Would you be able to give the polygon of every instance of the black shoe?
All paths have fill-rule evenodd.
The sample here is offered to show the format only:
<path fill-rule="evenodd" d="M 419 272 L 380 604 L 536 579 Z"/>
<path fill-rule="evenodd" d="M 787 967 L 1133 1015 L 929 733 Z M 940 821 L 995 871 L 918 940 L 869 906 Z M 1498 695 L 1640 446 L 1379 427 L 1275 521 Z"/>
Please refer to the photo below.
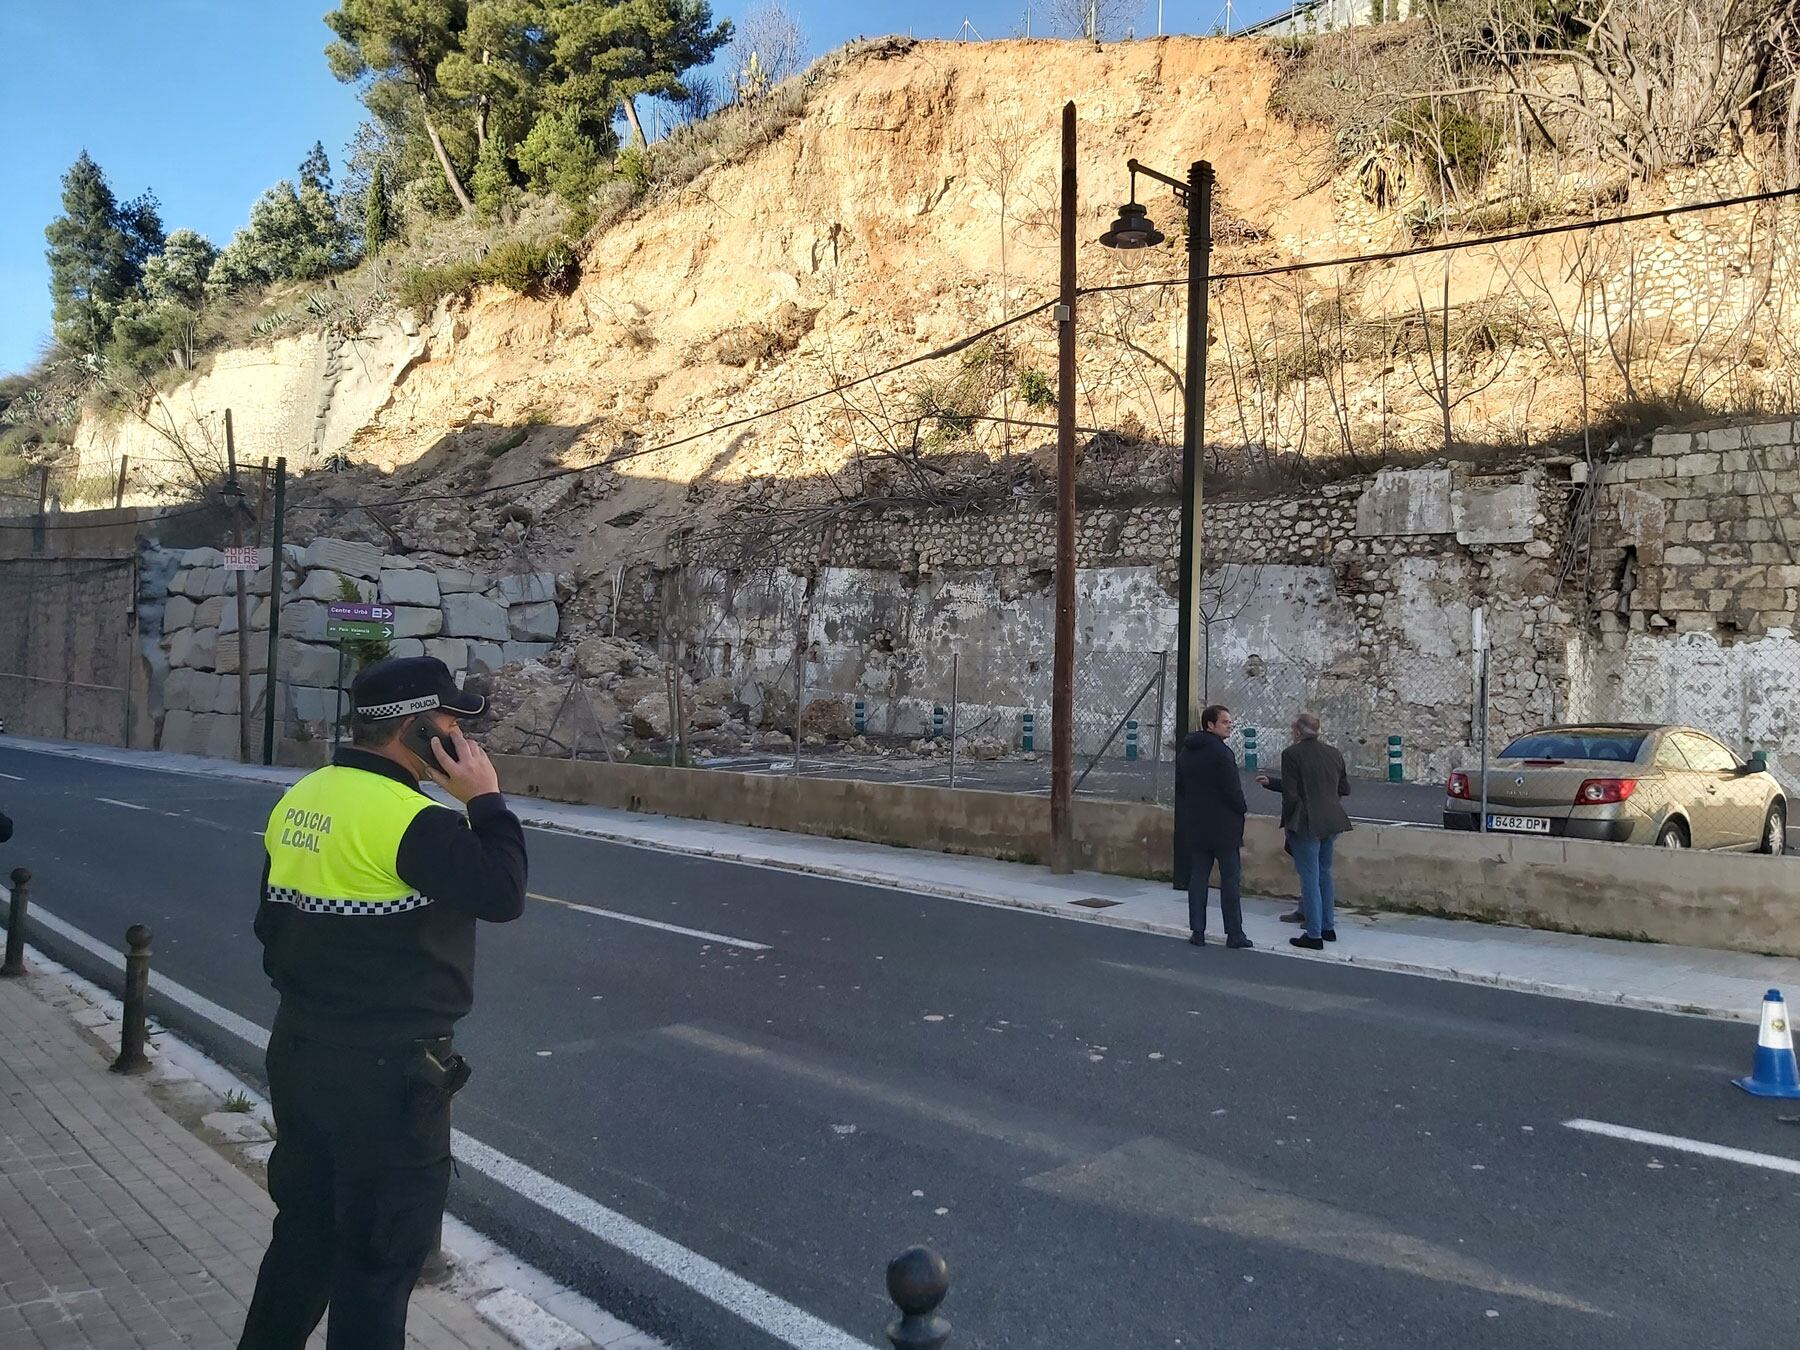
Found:
<path fill-rule="evenodd" d="M 1206 943 L 1204 934 L 1198 933 L 1193 933 L 1188 940 L 1190 944 L 1199 947 L 1204 947 Z"/>
<path fill-rule="evenodd" d="M 1253 949 L 1255 944 L 1245 934 L 1229 935 L 1225 945 L 1231 949 Z"/>
<path fill-rule="evenodd" d="M 1322 930 L 1321 935 L 1322 940 L 1326 942 L 1334 942 L 1338 939 L 1334 929 L 1328 928 Z"/>
<path fill-rule="evenodd" d="M 1320 938 L 1309 937 L 1301 935 L 1289 939 L 1290 945 L 1309 950 L 1322 950 L 1325 942 Z"/>
<path fill-rule="evenodd" d="M 1280 921 L 1285 923 L 1298 924 L 1302 924 L 1305 920 L 1303 912 L 1297 909 L 1280 916 Z"/>

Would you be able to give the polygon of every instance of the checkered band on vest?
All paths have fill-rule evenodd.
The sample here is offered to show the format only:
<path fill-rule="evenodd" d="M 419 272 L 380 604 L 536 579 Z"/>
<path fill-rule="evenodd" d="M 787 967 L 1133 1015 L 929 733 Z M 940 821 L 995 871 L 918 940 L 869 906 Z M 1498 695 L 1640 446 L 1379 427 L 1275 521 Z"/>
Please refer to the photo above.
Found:
<path fill-rule="evenodd" d="M 369 901 L 323 898 L 288 888 L 270 886 L 266 896 L 270 902 L 288 904 L 303 912 L 342 915 L 389 915 L 417 909 L 432 904 L 431 898 L 414 893 L 391 901 Z"/>

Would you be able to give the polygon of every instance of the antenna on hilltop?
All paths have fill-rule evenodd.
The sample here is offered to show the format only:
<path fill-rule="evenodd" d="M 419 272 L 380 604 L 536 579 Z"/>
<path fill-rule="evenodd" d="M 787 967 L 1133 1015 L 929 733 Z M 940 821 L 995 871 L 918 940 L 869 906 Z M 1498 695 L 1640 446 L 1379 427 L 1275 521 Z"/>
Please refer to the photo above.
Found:
<path fill-rule="evenodd" d="M 969 18 L 966 16 L 954 40 L 965 41 L 972 37 L 977 41 L 984 41 L 981 34 L 974 26 Z"/>

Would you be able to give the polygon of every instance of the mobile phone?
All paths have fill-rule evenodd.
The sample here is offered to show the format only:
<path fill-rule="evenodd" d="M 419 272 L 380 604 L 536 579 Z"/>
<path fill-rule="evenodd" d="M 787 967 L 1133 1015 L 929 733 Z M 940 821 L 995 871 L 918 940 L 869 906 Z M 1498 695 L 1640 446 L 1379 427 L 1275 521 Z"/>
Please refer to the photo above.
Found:
<path fill-rule="evenodd" d="M 453 762 L 458 758 L 454 741 L 448 737 L 439 735 L 428 721 L 421 717 L 415 720 L 402 735 L 402 743 L 422 760 L 430 769 L 440 769 L 439 762 L 432 749 L 434 742 L 443 744 L 445 756 Z"/>

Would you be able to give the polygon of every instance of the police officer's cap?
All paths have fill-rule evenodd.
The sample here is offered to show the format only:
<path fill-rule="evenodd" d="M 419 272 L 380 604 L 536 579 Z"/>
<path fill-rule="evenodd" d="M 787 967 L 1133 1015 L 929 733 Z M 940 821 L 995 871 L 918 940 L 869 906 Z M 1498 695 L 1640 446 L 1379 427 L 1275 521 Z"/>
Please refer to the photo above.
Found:
<path fill-rule="evenodd" d="M 446 664 L 434 656 L 394 657 L 371 665 L 357 676 L 350 691 L 354 713 L 364 718 L 378 720 L 407 716 L 440 709 L 460 717 L 474 717 L 482 712 L 486 702 L 481 696 L 459 689 Z"/>

